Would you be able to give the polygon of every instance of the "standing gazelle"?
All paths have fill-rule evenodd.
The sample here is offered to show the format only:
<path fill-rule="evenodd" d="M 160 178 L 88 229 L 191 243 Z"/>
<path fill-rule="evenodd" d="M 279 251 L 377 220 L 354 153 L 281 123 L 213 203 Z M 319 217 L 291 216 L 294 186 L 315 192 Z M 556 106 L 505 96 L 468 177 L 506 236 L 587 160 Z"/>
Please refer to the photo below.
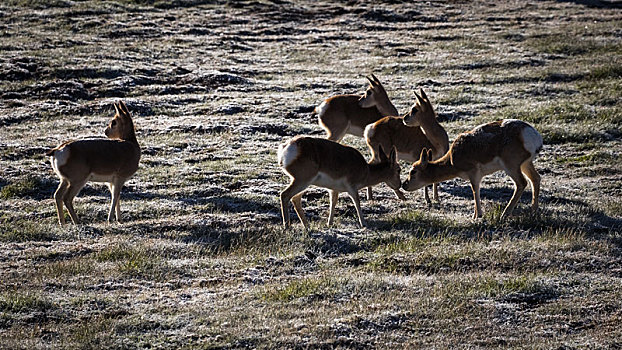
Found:
<path fill-rule="evenodd" d="M 403 189 L 413 191 L 429 184 L 448 180 L 457 177 L 470 181 L 475 203 L 474 218 L 482 217 L 480 198 L 480 182 L 484 176 L 503 169 L 512 179 L 516 187 L 512 197 L 502 214 L 502 219 L 510 215 L 517 204 L 526 186 L 526 176 L 532 186 L 532 211 L 537 210 L 540 185 L 540 176 L 534 167 L 533 162 L 543 145 L 542 137 L 534 127 L 522 121 L 513 119 L 505 119 L 481 125 L 470 131 L 460 134 L 452 144 L 448 152 L 438 160 L 432 161 L 432 151 L 423 149 L 419 160 L 413 164 L 407 180 L 403 184 Z"/>
<path fill-rule="evenodd" d="M 409 112 L 402 117 L 385 117 L 372 124 L 368 125 L 365 130 L 365 136 L 367 144 L 372 154 L 372 159 L 377 161 L 379 147 L 381 146 L 385 149 L 396 147 L 399 159 L 411 162 L 417 161 L 423 148 L 432 149 L 433 159 L 439 158 L 446 153 L 449 148 L 448 136 L 444 128 L 438 123 L 434 109 L 424 91 L 421 88 L 421 95 L 415 94 L 416 100 Z M 438 185 L 433 183 L 433 198 L 438 201 Z M 398 190 L 394 190 L 399 199 L 405 200 L 405 195 Z M 426 202 L 431 203 L 426 188 L 424 192 Z M 372 197 L 371 186 L 368 190 L 368 200 Z"/>
<path fill-rule="evenodd" d="M 280 198 L 283 223 L 286 228 L 290 226 L 289 207 L 289 201 L 293 202 L 295 210 L 304 227 L 308 229 L 309 225 L 302 208 L 301 200 L 305 189 L 311 185 L 327 188 L 330 194 L 330 207 L 328 225 L 332 224 L 335 207 L 339 192 L 347 192 L 354 203 L 358 216 L 360 226 L 364 228 L 365 224 L 361 210 L 358 191 L 362 188 L 384 182 L 393 189 L 399 189 L 401 184 L 400 175 L 400 168 L 396 158 L 396 150 L 392 149 L 388 158 L 380 149 L 380 162 L 373 164 L 368 164 L 361 153 L 355 149 L 326 139 L 307 137 L 296 137 L 278 146 L 278 163 L 291 178 L 289 186 L 281 193 Z"/>
<path fill-rule="evenodd" d="M 386 116 L 399 114 L 391 102 L 384 88 L 378 79 L 372 74 L 368 79 L 370 84 L 364 95 L 339 95 L 331 97 L 322 102 L 316 109 L 320 126 L 326 130 L 328 139 L 334 141 L 339 142 L 347 134 L 363 137 L 363 133 L 366 126 Z"/>
<path fill-rule="evenodd" d="M 73 207 L 73 199 L 85 185 L 89 181 L 108 183 L 112 198 L 108 218 L 110 224 L 115 211 L 117 222 L 120 222 L 120 208 L 119 199 L 122 186 L 137 171 L 141 152 L 135 133 L 134 125 L 129 111 L 123 102 L 114 103 L 116 113 L 105 130 L 105 135 L 109 138 L 90 138 L 66 142 L 46 153 L 49 157 L 54 171 L 60 179 L 60 183 L 54 195 L 59 222 L 62 226 L 65 222 L 63 210 L 63 202 L 67 208 L 74 224 L 80 223 Z"/>

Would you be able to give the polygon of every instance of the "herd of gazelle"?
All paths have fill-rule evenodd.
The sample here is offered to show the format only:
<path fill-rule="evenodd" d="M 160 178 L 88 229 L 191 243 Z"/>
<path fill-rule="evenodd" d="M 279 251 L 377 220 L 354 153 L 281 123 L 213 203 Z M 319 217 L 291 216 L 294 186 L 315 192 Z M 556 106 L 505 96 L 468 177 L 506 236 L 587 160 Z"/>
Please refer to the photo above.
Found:
<path fill-rule="evenodd" d="M 327 132 L 327 139 L 301 136 L 295 137 L 280 145 L 278 151 L 278 163 L 292 180 L 280 196 L 281 211 L 284 227 L 290 226 L 289 203 L 293 202 L 295 211 L 305 228 L 310 227 L 302 207 L 302 196 L 306 188 L 311 185 L 327 188 L 330 195 L 329 226 L 333 223 L 334 211 L 339 193 L 346 191 L 354 203 L 361 227 L 365 226 L 359 199 L 359 189 L 367 188 L 368 199 L 372 199 L 372 186 L 385 182 L 401 200 L 406 199 L 401 189 L 409 191 L 425 188 L 425 199 L 429 202 L 427 186 L 433 184 L 433 199 L 439 200 L 437 183 L 459 177 L 470 181 L 475 203 L 474 218 L 481 217 L 480 182 L 484 176 L 503 169 L 515 183 L 515 192 L 502 214 L 503 218 L 511 214 L 529 181 L 532 188 L 532 211 L 537 209 L 540 184 L 540 177 L 532 162 L 543 146 L 541 135 L 530 125 L 520 120 L 507 119 L 481 125 L 470 131 L 460 134 L 450 146 L 447 134 L 436 118 L 436 114 L 425 92 L 421 90 L 409 112 L 400 117 L 379 80 L 373 74 L 368 79 L 370 84 L 364 95 L 340 95 L 329 98 L 316 108 L 320 124 Z M 90 138 L 66 142 L 48 152 L 53 169 L 61 181 L 54 195 L 59 223 L 65 224 L 63 204 L 67 207 L 73 223 L 78 225 L 79 221 L 73 206 L 73 199 L 88 181 L 107 183 L 112 194 L 108 222 L 112 222 L 114 213 L 117 223 L 121 221 L 119 196 L 122 186 L 137 170 L 141 153 L 130 112 L 123 102 L 114 103 L 116 113 L 105 130 L 107 138 Z M 358 150 L 338 143 L 347 134 L 365 138 L 372 155 L 369 163 Z M 398 159 L 414 163 L 405 182 L 401 183 Z"/>
<path fill-rule="evenodd" d="M 434 109 L 424 91 L 415 94 L 416 100 L 408 113 L 400 117 L 379 80 L 373 74 L 368 79 L 370 84 L 364 95 L 339 95 L 328 98 L 316 110 L 320 125 L 327 131 L 328 139 L 298 136 L 280 145 L 278 152 L 279 164 L 292 180 L 280 197 L 283 223 L 286 228 L 290 225 L 289 202 L 293 202 L 296 213 L 306 229 L 309 225 L 302 208 L 301 199 L 305 189 L 311 185 L 328 188 L 330 196 L 330 204 L 328 226 L 332 224 L 336 202 L 340 192 L 347 192 L 355 205 L 360 225 L 365 226 L 360 206 L 358 191 L 367 186 L 368 199 L 372 198 L 371 186 L 384 182 L 403 200 L 405 195 L 399 190 L 413 191 L 433 184 L 433 195 L 435 200 L 439 200 L 437 183 L 458 177 L 469 180 L 473 191 L 475 206 L 473 218 L 481 217 L 480 184 L 484 176 L 503 169 L 515 183 L 515 192 L 502 214 L 503 219 L 513 212 L 529 180 L 532 188 L 532 211 L 537 210 L 540 185 L 540 177 L 532 162 L 543 146 L 542 136 L 531 126 L 521 120 L 507 119 L 481 125 L 470 131 L 460 134 L 450 146 L 448 136 L 443 127 L 438 123 Z M 356 149 L 337 143 L 347 134 L 364 137 L 372 155 L 368 163 Z M 401 185 L 399 159 L 414 163 L 407 180 Z M 390 156 L 385 155 L 384 150 L 390 150 Z M 427 190 L 424 198 L 429 202 Z"/>

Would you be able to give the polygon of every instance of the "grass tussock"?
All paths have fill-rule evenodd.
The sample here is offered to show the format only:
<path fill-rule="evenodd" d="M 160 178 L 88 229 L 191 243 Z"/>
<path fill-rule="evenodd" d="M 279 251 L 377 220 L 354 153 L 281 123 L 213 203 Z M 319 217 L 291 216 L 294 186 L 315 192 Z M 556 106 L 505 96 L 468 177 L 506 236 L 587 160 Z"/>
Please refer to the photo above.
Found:
<path fill-rule="evenodd" d="M 7 291 L 0 293 L 0 311 L 10 313 L 30 312 L 37 311 L 44 312 L 53 308 L 56 307 L 54 303 L 42 295 L 36 292 Z"/>
<path fill-rule="evenodd" d="M 343 283 L 333 278 L 327 277 L 320 277 L 318 278 L 304 278 L 292 281 L 284 285 L 280 285 L 267 287 L 261 292 L 260 297 L 263 300 L 273 302 L 287 302 L 304 297 L 309 298 L 325 299 L 334 296 L 339 290 L 339 286 L 343 284 Z"/>

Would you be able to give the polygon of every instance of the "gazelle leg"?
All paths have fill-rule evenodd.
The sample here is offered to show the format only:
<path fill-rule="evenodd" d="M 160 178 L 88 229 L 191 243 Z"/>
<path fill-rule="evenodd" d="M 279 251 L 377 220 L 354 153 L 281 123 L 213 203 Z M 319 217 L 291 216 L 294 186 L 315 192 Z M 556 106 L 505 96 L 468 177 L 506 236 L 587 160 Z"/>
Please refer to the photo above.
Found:
<path fill-rule="evenodd" d="M 65 219 L 63 209 L 63 198 L 64 198 L 69 186 L 69 182 L 65 179 L 61 179 L 61 181 L 57 189 L 54 194 L 55 203 L 59 222 L 60 226 L 65 224 Z"/>
<path fill-rule="evenodd" d="M 304 182 L 299 180 L 293 179 L 289 186 L 285 190 L 281 192 L 280 196 L 281 206 L 281 211 L 283 220 L 283 224 L 286 229 L 290 226 L 289 207 L 290 200 L 296 195 L 305 190 L 308 186 L 308 182 Z M 307 220 L 306 219 L 300 218 L 303 223 Z"/>
<path fill-rule="evenodd" d="M 302 206 L 302 197 L 304 193 L 304 191 L 301 192 L 292 197 L 291 202 L 293 203 L 295 211 L 299 219 L 305 228 L 305 229 L 309 229 L 309 224 L 304 213 Z"/>
<path fill-rule="evenodd" d="M 531 210 L 535 212 L 538 208 L 538 200 L 539 196 L 540 188 L 541 177 L 535 168 L 532 161 L 528 160 L 521 165 L 521 170 L 523 174 L 527 177 L 531 185 L 532 195 Z"/>
<path fill-rule="evenodd" d="M 111 193 L 111 201 L 110 208 L 107 221 L 109 225 L 113 218 L 113 214 L 116 210 L 116 218 L 117 222 L 120 222 L 120 203 L 119 205 L 120 197 L 120 193 L 122 185 L 122 182 L 112 180 L 114 181 L 109 184 L 109 188 Z"/>
<path fill-rule="evenodd" d="M 65 193 L 64 200 L 63 198 L 64 203 L 68 210 L 73 223 L 76 225 L 80 223 L 79 222 L 77 215 L 73 206 L 73 200 L 75 197 L 84 186 L 86 184 L 86 180 L 79 181 L 72 183 L 70 183 L 68 189 Z"/>
<path fill-rule="evenodd" d="M 519 167 L 519 169 L 514 169 L 509 171 L 505 170 L 515 183 L 515 189 L 512 197 L 510 201 L 504 210 L 501 218 L 503 219 L 510 215 L 516 206 L 527 184 L 527 181 L 521 172 Z"/>
<path fill-rule="evenodd" d="M 439 184 L 437 183 L 435 183 L 432 185 L 433 189 L 433 199 L 438 202 L 440 202 L 440 198 L 438 192 Z"/>
<path fill-rule="evenodd" d="M 355 206 L 359 220 L 359 223 L 362 229 L 363 228 L 365 227 L 365 221 L 364 221 L 360 205 L 360 201 L 358 193 L 358 191 L 354 190 L 349 190 L 348 193 L 352 200 Z"/>
<path fill-rule="evenodd" d="M 470 180 L 472 191 L 473 192 L 475 205 L 474 210 L 473 219 L 476 219 L 482 216 L 483 216 L 481 206 L 480 191 L 481 177 L 479 174 L 475 174 L 477 175 L 471 177 Z"/>
<path fill-rule="evenodd" d="M 331 226 L 333 222 L 334 212 L 338 198 L 339 192 L 334 190 L 329 190 L 329 199 L 330 203 L 329 208 L 328 225 L 329 227 Z"/>

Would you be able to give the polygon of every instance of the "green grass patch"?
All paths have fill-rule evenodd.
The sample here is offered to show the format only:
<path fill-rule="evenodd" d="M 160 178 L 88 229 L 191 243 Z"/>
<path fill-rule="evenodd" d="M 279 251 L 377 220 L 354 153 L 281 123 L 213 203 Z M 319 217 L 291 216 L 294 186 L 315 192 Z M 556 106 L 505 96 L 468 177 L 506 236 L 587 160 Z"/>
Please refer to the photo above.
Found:
<path fill-rule="evenodd" d="M 560 164 L 575 164 L 583 166 L 590 165 L 607 164 L 611 162 L 616 162 L 619 160 L 619 156 L 605 151 L 596 151 L 588 154 L 583 155 L 574 157 L 557 157 L 554 161 Z M 615 167 L 619 164 L 614 164 Z"/>
<path fill-rule="evenodd" d="M 94 264 L 92 260 L 81 258 L 69 260 L 53 262 L 44 266 L 41 271 L 42 275 L 51 278 L 69 277 L 78 276 L 85 276 L 91 274 L 95 268 Z"/>
<path fill-rule="evenodd" d="M 48 191 L 50 186 L 47 182 L 40 178 L 35 176 L 27 176 L 27 177 L 19 179 L 11 183 L 6 185 L 0 189 L 0 198 L 5 199 L 20 198 L 27 197 L 31 197 L 39 195 L 43 192 Z"/>
<path fill-rule="evenodd" d="M 443 299 L 456 300 L 461 300 L 475 298 L 495 298 L 514 293 L 529 293 L 542 292 L 549 289 L 539 283 L 534 275 L 529 274 L 525 275 L 515 275 L 502 277 L 496 276 L 474 276 L 470 278 L 456 279 L 452 276 L 442 278 L 432 291 L 432 295 Z"/>
<path fill-rule="evenodd" d="M 34 292 L 16 292 L 10 291 L 8 292 L 0 293 L 0 311 L 5 312 L 11 312 L 13 313 L 22 312 L 45 311 L 57 307 L 50 300 Z"/>
<path fill-rule="evenodd" d="M 570 56 L 583 55 L 595 51 L 600 47 L 598 44 L 591 40 L 576 36 L 569 33 L 558 33 L 547 35 L 543 37 L 525 41 L 530 47 L 538 52 L 550 54 L 554 54 Z"/>
<path fill-rule="evenodd" d="M 603 79 L 618 78 L 622 77 L 622 65 L 618 64 L 608 64 L 600 66 L 593 68 L 590 72 L 589 77 L 593 79 L 599 80 Z"/>
<path fill-rule="evenodd" d="M 286 302 L 305 297 L 317 297 L 320 299 L 324 299 L 335 295 L 339 290 L 339 286 L 343 284 L 336 280 L 328 277 L 322 277 L 318 278 L 304 278 L 292 281 L 282 286 L 278 286 L 266 287 L 260 296 L 264 301 L 279 302 Z"/>
<path fill-rule="evenodd" d="M 38 241 L 49 241 L 57 239 L 57 227 L 43 224 L 32 220 L 18 219 L 13 218 L 5 214 L 4 216 L 0 218 L 0 241 L 5 242 L 15 242 Z"/>

